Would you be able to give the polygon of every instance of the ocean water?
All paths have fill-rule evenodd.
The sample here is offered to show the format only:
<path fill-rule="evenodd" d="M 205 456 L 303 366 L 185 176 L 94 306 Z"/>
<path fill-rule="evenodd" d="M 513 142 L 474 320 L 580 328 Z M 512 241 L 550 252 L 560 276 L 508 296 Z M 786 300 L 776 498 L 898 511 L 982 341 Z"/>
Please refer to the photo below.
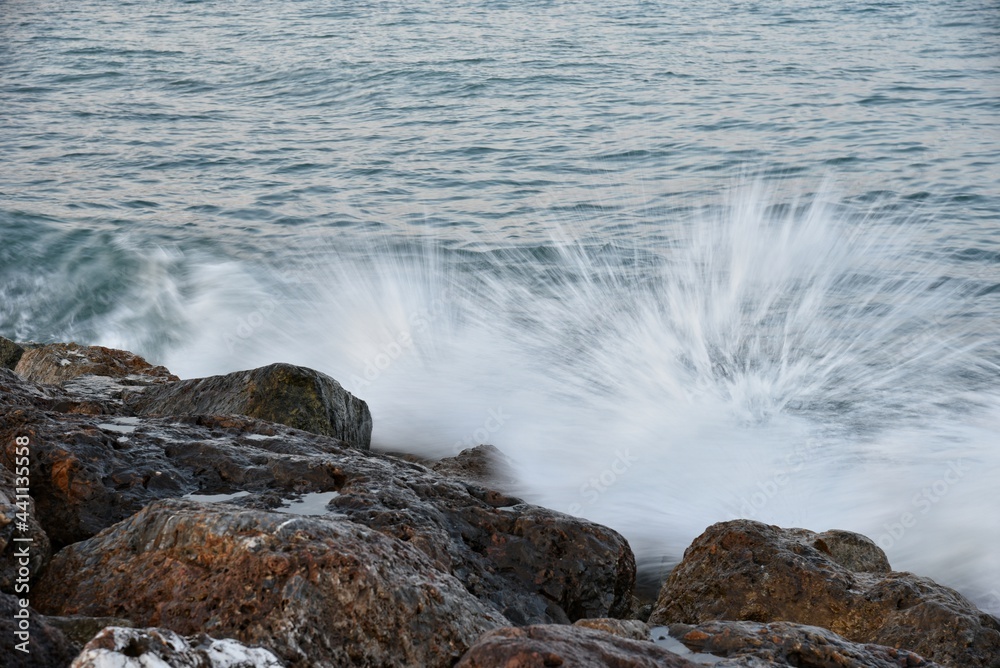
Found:
<path fill-rule="evenodd" d="M 325 371 L 371 404 L 375 447 L 443 457 L 480 442 L 494 443 L 514 460 L 524 498 L 616 527 L 628 538 L 649 578 L 669 567 L 707 524 L 739 516 L 790 526 L 857 530 L 880 542 L 895 568 L 931 576 L 1000 615 L 1000 119 L 1000 12 L 994 2 L 791 2 L 557 1 L 197 2 L 0 0 L 0 335 L 23 340 L 67 340 L 129 348 L 190 378 L 286 360 Z"/>

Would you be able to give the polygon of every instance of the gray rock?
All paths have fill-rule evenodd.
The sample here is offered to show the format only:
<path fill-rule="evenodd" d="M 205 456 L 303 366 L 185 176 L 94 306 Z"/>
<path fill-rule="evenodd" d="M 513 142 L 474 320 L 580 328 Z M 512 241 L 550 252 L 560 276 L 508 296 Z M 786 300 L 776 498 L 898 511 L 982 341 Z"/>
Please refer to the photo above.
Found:
<path fill-rule="evenodd" d="M 82 648 L 104 629 L 113 626 L 118 627 L 131 628 L 135 626 L 131 621 L 118 617 L 52 616 L 46 616 L 45 619 L 48 624 L 62 632 L 69 641 Z"/>
<path fill-rule="evenodd" d="M 0 336 L 0 368 L 14 369 L 24 352 L 24 348 L 12 341 Z"/>
<path fill-rule="evenodd" d="M 261 368 L 205 378 L 181 381 L 146 389 L 132 398 L 132 405 L 138 414 L 150 416 L 165 415 L 242 415 L 283 424 L 314 433 L 334 437 L 363 449 L 370 448 L 372 421 L 367 404 L 349 393 L 333 378 L 308 368 L 284 364 L 273 364 Z"/>
<path fill-rule="evenodd" d="M 77 653 L 78 648 L 71 643 L 62 632 L 47 623 L 46 619 L 34 609 L 21 607 L 19 602 L 23 597 L 0 593 L 0 664 L 5 668 L 63 668 L 69 665 Z M 27 610 L 27 622 L 23 620 L 24 610 Z M 28 625 L 26 630 L 22 628 L 22 622 Z"/>
<path fill-rule="evenodd" d="M 485 631 L 510 623 L 470 594 L 457 579 L 438 570 L 427 557 L 408 544 L 344 519 L 300 516 L 244 509 L 230 505 L 167 500 L 153 503 L 139 513 L 91 538 L 63 549 L 53 559 L 32 593 L 37 606 L 52 613 L 94 616 L 123 615 L 140 625 L 161 626 L 186 636 L 203 632 L 269 648 L 292 666 L 449 666 Z"/>
<path fill-rule="evenodd" d="M 11 594 L 30 586 L 30 582 L 46 565 L 51 555 L 50 540 L 39 522 L 34 499 L 28 494 L 18 495 L 18 487 L 23 491 L 31 489 L 20 485 L 27 482 L 27 476 L 15 475 L 15 473 L 26 473 L 29 467 L 18 465 L 24 463 L 24 457 L 15 456 L 13 471 L 0 466 L 0 591 Z M 18 450 L 15 442 L 11 450 Z"/>
<path fill-rule="evenodd" d="M 481 445 L 466 449 L 454 457 L 445 458 L 441 460 L 430 464 L 431 469 L 441 474 L 498 489 L 510 489 L 516 481 L 512 464 L 509 458 L 493 445 Z"/>
<path fill-rule="evenodd" d="M 697 668 L 698 665 L 648 641 L 631 640 L 597 630 L 575 626 L 553 625 L 538 625 L 518 628 L 502 628 L 483 635 L 458 663 L 455 668 L 540 668 L 554 666 L 563 666 L 575 668 Z"/>
<path fill-rule="evenodd" d="M 141 629 L 110 627 L 102 631 L 86 645 L 81 653 L 71 664 L 71 668 L 147 668 L 153 666 L 168 666 L 172 668 L 283 668 L 284 664 L 271 652 L 262 648 L 251 648 L 231 639 L 214 639 L 202 634 L 187 639 L 166 629 L 151 628 Z"/>
<path fill-rule="evenodd" d="M 649 641 L 651 637 L 650 628 L 645 622 L 633 619 L 627 620 L 608 618 L 580 619 L 574 622 L 574 626 L 597 630 L 631 640 L 644 640 Z"/>

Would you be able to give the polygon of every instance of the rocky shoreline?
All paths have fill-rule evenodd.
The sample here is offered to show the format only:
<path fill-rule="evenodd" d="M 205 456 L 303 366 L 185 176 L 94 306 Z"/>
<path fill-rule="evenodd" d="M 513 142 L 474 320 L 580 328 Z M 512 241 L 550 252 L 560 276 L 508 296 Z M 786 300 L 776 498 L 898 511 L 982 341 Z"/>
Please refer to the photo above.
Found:
<path fill-rule="evenodd" d="M 129 352 L 70 344 L 19 344 L 0 338 L 0 666 L 92 668 L 151 665 L 213 667 L 290 666 L 698 666 L 899 666 L 1000 667 L 1000 622 L 951 589 L 912 574 L 893 572 L 883 552 L 866 537 L 844 531 L 812 532 L 738 520 L 713 525 L 690 546 L 652 602 L 635 598 L 635 559 L 624 537 L 609 528 L 524 502 L 504 492 L 504 455 L 485 444 L 436 463 L 370 451 L 372 423 L 368 406 L 325 374 L 283 363 L 206 379 L 183 380 Z"/>

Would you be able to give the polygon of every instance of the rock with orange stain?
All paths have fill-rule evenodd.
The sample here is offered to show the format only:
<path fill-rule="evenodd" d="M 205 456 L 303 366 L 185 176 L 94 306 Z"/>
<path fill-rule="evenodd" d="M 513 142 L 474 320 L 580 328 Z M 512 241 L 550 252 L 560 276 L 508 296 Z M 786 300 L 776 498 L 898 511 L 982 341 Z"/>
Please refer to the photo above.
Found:
<path fill-rule="evenodd" d="M 459 580 L 438 570 L 424 554 L 406 543 L 342 518 L 302 516 L 179 500 L 158 501 L 125 521 L 57 553 L 32 593 L 35 606 L 47 614 L 125 617 L 140 626 L 158 626 L 186 636 L 201 633 L 269 648 L 291 667 L 330 665 L 378 665 L 451 666 L 481 634 L 510 622 L 468 592 Z"/>

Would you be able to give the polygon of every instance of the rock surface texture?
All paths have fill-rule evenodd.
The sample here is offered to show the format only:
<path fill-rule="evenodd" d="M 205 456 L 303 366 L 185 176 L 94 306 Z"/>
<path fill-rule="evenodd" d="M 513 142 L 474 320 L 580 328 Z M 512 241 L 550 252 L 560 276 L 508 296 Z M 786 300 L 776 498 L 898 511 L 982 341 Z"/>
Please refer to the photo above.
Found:
<path fill-rule="evenodd" d="M 348 392 L 333 378 L 308 368 L 286 364 L 273 364 L 265 367 L 218 376 L 175 382 L 154 388 L 148 388 L 131 401 L 139 415 L 243 415 L 286 425 L 309 432 L 334 437 L 363 449 L 369 449 L 373 422 L 367 404 Z"/>
<path fill-rule="evenodd" d="M 538 668 L 560 666 L 579 668 L 696 668 L 698 664 L 693 663 L 648 641 L 631 640 L 597 630 L 574 626 L 554 625 L 538 625 L 526 627 L 498 629 L 482 636 L 457 664 L 455 668 Z"/>
<path fill-rule="evenodd" d="M 59 668 L 68 665 L 77 654 L 78 648 L 58 629 L 48 624 L 45 619 L 33 609 L 29 609 L 28 630 L 22 632 L 19 625 L 21 621 L 17 616 L 22 610 L 18 603 L 18 597 L 0 593 L 0 664 L 5 668 Z M 26 640 L 30 643 L 26 646 L 17 647 Z M 17 632 L 27 633 L 22 637 L 17 636 Z"/>
<path fill-rule="evenodd" d="M 140 376 L 152 381 L 176 381 L 177 377 L 161 366 L 154 366 L 139 356 L 129 352 L 97 346 L 83 346 L 73 343 L 55 343 L 25 350 L 14 370 L 24 379 L 38 383 L 58 384 L 79 376 L 89 374 L 117 378 Z"/>
<path fill-rule="evenodd" d="M 829 629 L 854 643 L 871 643 L 909 650 L 948 667 L 1000 667 L 1000 621 L 982 612 L 955 591 L 913 574 L 883 570 L 878 547 L 862 537 L 848 540 L 839 531 L 837 541 L 850 548 L 831 548 L 829 534 L 818 534 L 800 529 L 783 529 L 747 520 L 737 520 L 714 525 L 692 543 L 662 589 L 650 625 L 679 623 L 698 624 L 716 620 L 737 620 L 762 622 L 787 621 Z M 865 567 L 867 571 L 852 570 L 842 564 Z"/>
<path fill-rule="evenodd" d="M 39 521 L 56 549 L 87 538 L 137 512 L 152 501 L 190 494 L 251 493 L 237 501 L 246 507 L 273 508 L 302 493 L 335 493 L 326 510 L 410 544 L 428 556 L 439 570 L 457 576 L 468 589 L 514 623 L 570 622 L 585 617 L 626 616 L 635 575 L 634 558 L 625 540 L 616 532 L 590 522 L 520 502 L 477 485 L 439 475 L 418 464 L 356 450 L 330 438 L 246 418 L 220 417 L 174 418 L 120 418 L 59 413 L 32 408 L 14 408 L 0 414 L 0 465 L 11 465 L 13 436 L 28 433 L 33 444 L 32 487 Z"/>
<path fill-rule="evenodd" d="M 14 369 L 24 352 L 23 348 L 15 342 L 0 336 L 0 368 Z"/>
<path fill-rule="evenodd" d="M 91 640 L 72 664 L 72 668 L 283 668 L 283 664 L 274 654 L 263 648 L 250 648 L 230 639 L 217 640 L 202 634 L 191 638 L 185 638 L 165 629 L 140 629 L 108 627 Z"/>
<path fill-rule="evenodd" d="M 163 626 L 183 635 L 202 633 L 267 646 L 292 666 L 385 665 L 448 666 L 483 632 L 507 624 L 507 620 L 469 594 L 458 580 L 437 570 L 422 553 L 402 542 L 344 519 L 302 516 L 178 500 L 158 501 L 119 525 L 57 553 L 32 595 L 41 610 L 60 615 L 122 616 L 142 626 Z"/>

